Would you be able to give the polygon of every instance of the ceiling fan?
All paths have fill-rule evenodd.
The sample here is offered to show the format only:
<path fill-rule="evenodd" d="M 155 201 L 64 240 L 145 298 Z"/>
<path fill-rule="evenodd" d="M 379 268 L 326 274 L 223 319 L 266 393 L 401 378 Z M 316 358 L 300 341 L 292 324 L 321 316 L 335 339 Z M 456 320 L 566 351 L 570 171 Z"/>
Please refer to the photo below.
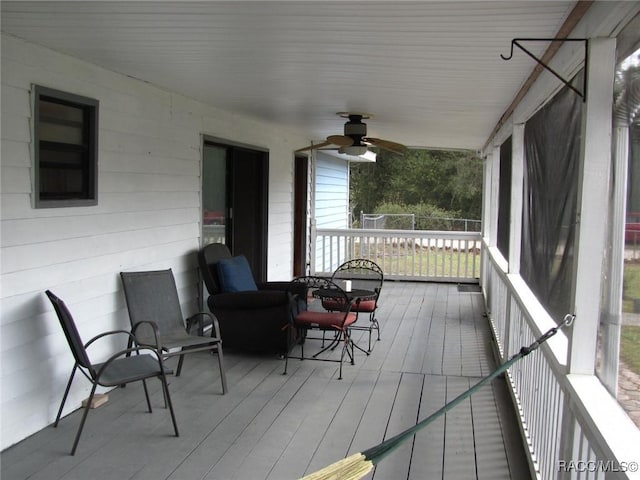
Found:
<path fill-rule="evenodd" d="M 376 147 L 396 153 L 402 153 L 408 148 L 399 143 L 372 137 L 367 137 L 367 125 L 361 120 L 373 118 L 372 114 L 357 112 L 338 112 L 337 115 L 348 120 L 344 125 L 344 135 L 331 135 L 327 137 L 325 142 L 323 142 L 298 149 L 296 152 L 300 152 L 309 150 L 320 149 L 331 146 L 338 147 L 339 153 L 358 156 L 365 154 L 370 146 Z"/>

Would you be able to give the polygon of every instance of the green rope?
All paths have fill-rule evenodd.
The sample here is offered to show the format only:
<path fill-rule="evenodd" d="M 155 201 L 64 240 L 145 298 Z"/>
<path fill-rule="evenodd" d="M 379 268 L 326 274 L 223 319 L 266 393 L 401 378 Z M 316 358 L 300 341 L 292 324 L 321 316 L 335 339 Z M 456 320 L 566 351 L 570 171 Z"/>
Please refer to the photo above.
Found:
<path fill-rule="evenodd" d="M 522 348 L 507 361 L 490 374 L 481 380 L 469 389 L 452 400 L 428 417 L 422 420 L 415 425 L 395 436 L 381 443 L 362 452 L 366 459 L 370 461 L 375 465 L 398 447 L 407 438 L 411 436 L 463 401 L 474 393 L 487 383 L 504 372 L 516 362 L 536 349 L 543 343 L 556 334 L 559 329 L 571 325 L 575 317 L 574 315 L 568 314 L 558 326 L 550 329 L 530 345 Z"/>

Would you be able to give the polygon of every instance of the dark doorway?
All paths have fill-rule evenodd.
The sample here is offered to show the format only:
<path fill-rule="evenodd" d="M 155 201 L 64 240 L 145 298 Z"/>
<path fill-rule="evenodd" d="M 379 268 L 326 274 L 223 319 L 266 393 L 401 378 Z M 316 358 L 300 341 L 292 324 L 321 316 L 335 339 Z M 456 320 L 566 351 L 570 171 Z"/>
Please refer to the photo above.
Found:
<path fill-rule="evenodd" d="M 293 270 L 294 276 L 306 275 L 307 259 L 306 255 L 307 247 L 307 205 L 308 199 L 307 195 L 308 191 L 308 158 L 305 156 L 296 156 L 294 163 L 294 196 L 294 261 Z"/>
<path fill-rule="evenodd" d="M 268 172 L 269 162 L 268 153 L 244 147 L 206 141 L 204 145 L 202 186 L 203 208 L 203 244 L 219 242 L 227 245 L 233 255 L 246 255 L 257 282 L 265 281 L 267 276 L 267 260 Z"/>

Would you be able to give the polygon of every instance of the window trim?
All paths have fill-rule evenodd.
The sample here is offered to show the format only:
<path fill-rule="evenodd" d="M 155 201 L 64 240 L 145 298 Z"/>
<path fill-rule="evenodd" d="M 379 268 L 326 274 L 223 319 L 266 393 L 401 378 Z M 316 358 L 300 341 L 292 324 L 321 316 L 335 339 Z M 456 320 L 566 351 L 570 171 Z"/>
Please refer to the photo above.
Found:
<path fill-rule="evenodd" d="M 33 134 L 34 181 L 33 190 L 33 208 L 49 208 L 87 206 L 94 206 L 98 204 L 98 134 L 99 100 L 38 85 L 33 85 L 33 126 L 32 130 Z M 88 143 L 87 154 L 89 158 L 87 194 L 87 198 L 49 199 L 42 199 L 40 192 L 40 111 L 39 104 L 43 98 L 82 109 L 87 123 L 84 127 L 88 129 Z"/>

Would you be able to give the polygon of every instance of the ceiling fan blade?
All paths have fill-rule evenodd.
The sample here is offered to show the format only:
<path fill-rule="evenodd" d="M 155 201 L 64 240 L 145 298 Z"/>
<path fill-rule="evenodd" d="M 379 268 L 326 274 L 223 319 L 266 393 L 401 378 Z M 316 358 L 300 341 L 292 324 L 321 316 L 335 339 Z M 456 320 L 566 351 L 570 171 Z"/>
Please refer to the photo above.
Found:
<path fill-rule="evenodd" d="M 332 144 L 340 147 L 349 146 L 353 145 L 354 141 L 351 137 L 343 135 L 332 135 L 327 137 L 327 141 Z"/>
<path fill-rule="evenodd" d="M 335 145 L 339 147 L 348 146 L 353 145 L 354 141 L 351 137 L 340 135 L 330 135 L 325 142 L 320 143 L 307 146 L 299 149 L 295 151 L 296 153 L 311 150 L 317 149 L 331 145 Z"/>
<path fill-rule="evenodd" d="M 362 139 L 366 142 L 370 143 L 374 146 L 396 153 L 403 153 L 407 150 L 406 146 L 399 143 L 381 139 L 369 137 Z"/>
<path fill-rule="evenodd" d="M 327 146 L 332 145 L 332 142 L 327 141 L 320 143 L 311 145 L 295 150 L 296 153 L 320 148 Z"/>

